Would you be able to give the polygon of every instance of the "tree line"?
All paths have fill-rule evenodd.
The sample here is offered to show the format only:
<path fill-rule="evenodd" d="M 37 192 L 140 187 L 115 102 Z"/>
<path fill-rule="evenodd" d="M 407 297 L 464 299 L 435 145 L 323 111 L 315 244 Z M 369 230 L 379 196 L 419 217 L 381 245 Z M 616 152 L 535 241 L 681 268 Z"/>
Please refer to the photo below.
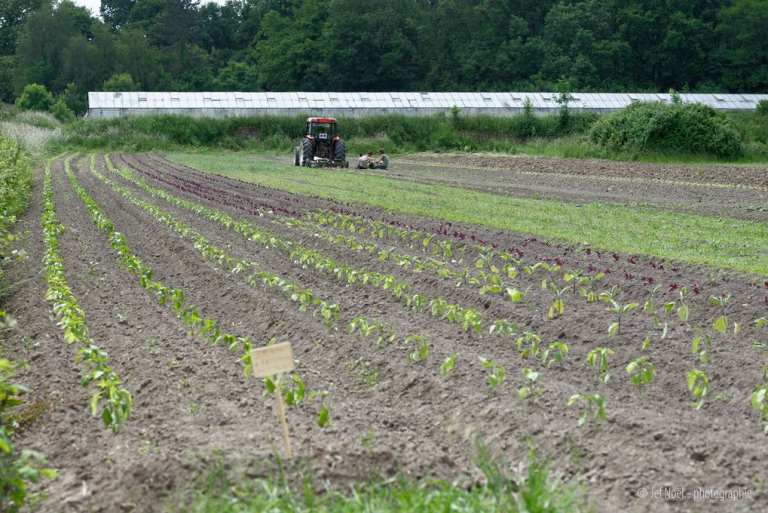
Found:
<path fill-rule="evenodd" d="M 85 92 L 98 90 L 195 91 L 329 91 L 528 91 L 553 90 L 557 82 L 567 81 L 574 91 L 632 91 L 765 92 L 768 87 L 768 0 L 228 0 L 223 5 L 185 0 L 102 0 L 99 16 L 67 0 L 0 0 L 0 99 L 13 102 L 28 84 L 35 83 L 62 97 L 73 111 L 84 111 Z"/>

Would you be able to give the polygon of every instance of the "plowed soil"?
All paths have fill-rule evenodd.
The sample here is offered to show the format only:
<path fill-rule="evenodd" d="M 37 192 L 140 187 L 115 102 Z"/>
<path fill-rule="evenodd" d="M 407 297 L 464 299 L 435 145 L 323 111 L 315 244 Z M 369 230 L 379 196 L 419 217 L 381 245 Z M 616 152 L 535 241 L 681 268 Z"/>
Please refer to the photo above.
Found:
<path fill-rule="evenodd" d="M 349 267 L 388 273 L 411 284 L 412 292 L 479 310 L 488 322 L 480 335 L 438 317 L 413 311 L 391 293 L 367 284 L 346 285 L 331 274 L 294 263 L 287 253 L 263 247 L 191 211 L 178 208 L 107 170 L 103 155 L 96 159 L 99 171 L 197 231 L 233 256 L 248 260 L 342 307 L 341 322 L 331 330 L 312 312 L 301 312 L 283 293 L 250 287 L 242 277 L 203 259 L 193 246 L 90 173 L 88 156 L 71 161 L 77 180 L 126 238 L 128 244 L 164 285 L 179 288 L 203 316 L 219 320 L 229 333 L 248 337 L 259 347 L 272 338 L 291 343 L 308 390 L 328 390 L 333 426 L 321 430 L 316 423 L 316 402 L 287 412 L 296 459 L 288 467 L 296 474 L 307 464 L 317 478 L 341 489 L 374 473 L 437 477 L 471 484 L 479 478 L 472 466 L 474 436 L 481 435 L 491 450 L 515 465 L 529 454 L 528 439 L 563 475 L 581 478 L 597 511 L 674 511 L 767 510 L 768 496 L 761 491 L 768 480 L 768 445 L 748 397 L 761 380 L 766 355 L 749 346 L 763 335 L 752 321 L 768 314 L 768 291 L 761 278 L 616 253 L 579 250 L 504 232 L 379 211 L 364 205 L 341 205 L 326 199 L 305 197 L 200 172 L 154 155 L 112 155 L 115 166 L 129 168 L 148 184 L 306 246 Z M 213 460 L 253 477 L 267 475 L 281 440 L 272 397 L 264 397 L 261 381 L 245 378 L 239 356 L 190 336 L 184 324 L 143 290 L 135 276 L 122 270 L 107 239 L 95 226 L 70 185 L 60 158 L 52 167 L 56 211 L 66 230 L 59 240 L 68 282 L 86 315 L 92 337 L 105 349 L 134 399 L 134 415 L 116 436 L 89 414 L 90 391 L 80 387 L 75 347 L 66 345 L 45 296 L 42 230 L 42 170 L 38 170 L 32 205 L 18 226 L 28 258 L 6 272 L 10 283 L 21 283 L 4 299 L 4 307 L 19 322 L 21 333 L 11 335 L 6 354 L 30 364 L 17 378 L 34 389 L 34 398 L 45 411 L 20 431 L 19 444 L 41 451 L 62 475 L 38 487 L 49 496 L 40 506 L 47 511 L 148 511 L 176 507 L 182 491 L 193 486 Z M 413 158 L 386 171 L 387 176 L 520 195 L 550 195 L 571 201 L 653 202 L 664 206 L 753 219 L 766 204 L 765 168 L 706 168 L 701 174 L 689 167 L 527 159 L 485 160 Z M 514 304 L 500 294 L 478 294 L 478 287 L 412 269 L 316 236 L 315 232 L 257 213 L 265 207 L 282 218 L 306 219 L 307 210 L 329 209 L 448 235 L 456 247 L 473 241 L 509 251 L 529 265 L 541 260 L 590 273 L 605 272 L 599 290 L 620 287 L 620 302 L 641 304 L 621 320 L 621 334 L 609 337 L 606 327 L 617 319 L 601 300 L 590 304 L 573 292 L 566 293 L 563 317 L 547 319 L 553 293 L 540 288 L 544 275 L 520 273 L 515 286 L 528 290 L 525 303 Z M 544 342 L 567 342 L 570 351 L 564 362 L 548 368 L 536 359 L 521 359 L 514 340 L 487 333 L 488 324 L 503 317 L 515 321 L 520 332 L 536 332 Z M 728 320 L 744 327 L 740 334 L 714 334 L 708 365 L 692 353 L 693 326 L 709 326 L 721 312 L 708 297 L 729 295 Z M 737 501 L 641 498 L 639 488 L 750 489 L 752 499 Z M 690 321 L 684 325 L 674 314 L 660 314 L 666 337 L 641 310 L 652 287 L 662 286 L 657 302 L 678 301 L 680 288 L 687 287 Z M 607 419 L 601 426 L 577 426 L 578 408 L 565 405 L 577 393 L 605 395 Z M 381 343 L 344 329 L 359 316 L 391 323 L 398 337 L 393 344 Z M 709 377 L 712 389 L 702 410 L 693 410 L 685 372 L 701 367 Z M 656 380 L 643 392 L 630 383 L 625 366 L 642 355 L 655 364 Z M 526 367 L 541 371 L 543 394 L 534 404 L 523 405 L 516 395 Z M 611 379 L 604 384 L 584 361 L 595 346 L 611 347 Z M 418 241 L 391 238 L 384 241 L 356 233 L 357 239 L 425 258 Z M 479 356 L 504 364 L 508 379 L 496 392 L 488 386 Z M 428 360 L 410 364 L 405 361 L 416 345 L 404 339 L 418 333 L 431 342 Z M 470 247 L 446 266 L 451 269 L 473 268 L 480 253 Z M 447 377 L 439 376 L 439 363 L 458 352 L 455 370 Z M 644 338 L 651 337 L 650 349 L 640 351 Z M 365 370 L 378 372 L 366 382 Z"/>

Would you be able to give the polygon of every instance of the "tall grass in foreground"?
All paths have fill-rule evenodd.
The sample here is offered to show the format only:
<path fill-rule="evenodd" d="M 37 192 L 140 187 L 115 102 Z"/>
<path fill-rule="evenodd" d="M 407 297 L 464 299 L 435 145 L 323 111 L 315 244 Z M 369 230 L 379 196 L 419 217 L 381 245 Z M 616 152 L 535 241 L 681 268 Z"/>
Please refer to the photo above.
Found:
<path fill-rule="evenodd" d="M 227 474 L 220 462 L 209 468 L 203 488 L 188 491 L 183 507 L 178 504 L 170 508 L 177 511 L 218 512 L 306 511 L 311 512 L 474 512 L 545 512 L 558 513 L 588 511 L 585 489 L 581 481 L 565 479 L 553 472 L 550 463 L 542 463 L 531 451 L 527 464 L 511 468 L 502 461 L 492 457 L 484 445 L 478 443 L 478 452 L 475 463 L 483 478 L 483 483 L 468 487 L 433 479 L 412 480 L 402 475 L 389 478 L 371 478 L 355 485 L 345 493 L 326 485 L 324 492 L 318 493 L 310 476 L 304 476 L 297 485 L 289 484 L 279 459 L 275 478 L 233 481 Z"/>

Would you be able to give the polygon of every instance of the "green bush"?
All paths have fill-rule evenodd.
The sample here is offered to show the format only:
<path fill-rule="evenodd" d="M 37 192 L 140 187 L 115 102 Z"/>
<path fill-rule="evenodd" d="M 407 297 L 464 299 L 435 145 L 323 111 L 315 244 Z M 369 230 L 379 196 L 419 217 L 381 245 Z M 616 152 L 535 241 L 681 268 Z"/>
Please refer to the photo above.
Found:
<path fill-rule="evenodd" d="M 757 107 L 756 109 L 758 114 L 762 116 L 768 116 L 768 100 L 762 100 L 758 102 Z"/>
<path fill-rule="evenodd" d="M 69 109 L 62 97 L 61 96 L 51 108 L 50 111 L 60 122 L 65 123 L 71 122 L 75 119 L 75 115 L 73 111 Z"/>
<path fill-rule="evenodd" d="M 724 114 L 718 112 L 710 107 L 700 104 L 675 103 L 669 104 L 655 103 L 635 103 L 622 110 L 602 117 L 593 126 L 589 134 L 590 141 L 610 150 L 634 155 L 652 152 L 688 153 L 715 156 L 721 158 L 731 158 L 740 156 L 744 150 L 742 138 Z"/>
<path fill-rule="evenodd" d="M 44 86 L 36 84 L 28 84 L 24 89 L 21 95 L 17 100 L 16 105 L 21 110 L 30 110 L 47 111 L 50 109 L 54 102 L 52 95 L 48 92 Z"/>

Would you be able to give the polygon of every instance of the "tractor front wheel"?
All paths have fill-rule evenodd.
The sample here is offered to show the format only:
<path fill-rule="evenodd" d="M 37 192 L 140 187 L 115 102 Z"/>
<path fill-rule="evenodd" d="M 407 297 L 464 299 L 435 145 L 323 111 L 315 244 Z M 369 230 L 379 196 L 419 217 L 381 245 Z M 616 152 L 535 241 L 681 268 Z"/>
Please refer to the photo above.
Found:
<path fill-rule="evenodd" d="M 313 153 L 312 144 L 310 140 L 306 138 L 301 140 L 301 144 L 300 148 L 301 152 L 300 159 L 300 165 L 303 167 L 310 167 L 313 160 Z"/>
<path fill-rule="evenodd" d="M 346 162 L 346 145 L 344 141 L 339 139 L 334 146 L 333 156 L 333 160 L 336 162 L 341 161 Z"/>
<path fill-rule="evenodd" d="M 297 146 L 294 149 L 294 166 L 299 166 L 300 164 L 300 148 L 301 147 Z"/>

